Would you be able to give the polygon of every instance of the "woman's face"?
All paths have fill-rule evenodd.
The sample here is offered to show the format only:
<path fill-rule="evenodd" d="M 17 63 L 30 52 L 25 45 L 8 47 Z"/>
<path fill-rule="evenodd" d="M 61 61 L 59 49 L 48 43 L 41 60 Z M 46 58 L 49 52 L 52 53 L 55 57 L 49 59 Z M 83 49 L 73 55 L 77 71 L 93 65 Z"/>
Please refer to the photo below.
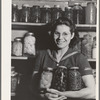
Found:
<path fill-rule="evenodd" d="M 62 49 L 69 46 L 71 40 L 74 36 L 74 34 L 75 33 L 71 34 L 70 29 L 70 27 L 65 25 L 58 25 L 55 30 L 54 35 L 54 41 L 58 48 L 61 49 Z"/>

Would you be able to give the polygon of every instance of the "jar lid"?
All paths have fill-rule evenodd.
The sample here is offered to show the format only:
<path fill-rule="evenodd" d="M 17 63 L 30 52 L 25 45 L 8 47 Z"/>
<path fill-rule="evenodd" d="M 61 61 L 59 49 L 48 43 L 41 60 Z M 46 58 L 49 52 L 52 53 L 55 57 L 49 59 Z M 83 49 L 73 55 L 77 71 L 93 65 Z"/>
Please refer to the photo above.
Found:
<path fill-rule="evenodd" d="M 72 67 L 69 69 L 79 69 L 79 67 Z"/>
<path fill-rule="evenodd" d="M 12 6 L 17 7 L 19 6 L 16 4 L 12 4 Z"/>
<path fill-rule="evenodd" d="M 60 5 L 54 5 L 54 8 L 60 8 Z"/>
<path fill-rule="evenodd" d="M 61 68 L 67 69 L 67 67 L 63 66 L 58 66 Z"/>
<path fill-rule="evenodd" d="M 13 40 L 16 41 L 17 41 L 17 42 L 22 40 L 21 37 L 17 37 Z"/>
<path fill-rule="evenodd" d="M 51 8 L 49 7 L 51 6 L 47 5 L 42 6 L 45 8 Z"/>
<path fill-rule="evenodd" d="M 34 33 L 30 32 L 28 33 L 26 33 L 25 36 L 34 36 Z"/>
<path fill-rule="evenodd" d="M 82 5 L 79 3 L 74 3 L 75 6 Z"/>
<path fill-rule="evenodd" d="M 23 4 L 22 7 L 29 7 L 29 4 Z"/>

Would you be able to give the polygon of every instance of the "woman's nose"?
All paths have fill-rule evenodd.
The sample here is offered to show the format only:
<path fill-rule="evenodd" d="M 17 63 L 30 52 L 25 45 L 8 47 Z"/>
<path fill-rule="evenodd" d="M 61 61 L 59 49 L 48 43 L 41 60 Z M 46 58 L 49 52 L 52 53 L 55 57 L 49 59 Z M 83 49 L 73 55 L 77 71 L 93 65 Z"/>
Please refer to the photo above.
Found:
<path fill-rule="evenodd" d="M 64 37 L 61 35 L 59 35 L 59 39 L 62 39 Z"/>

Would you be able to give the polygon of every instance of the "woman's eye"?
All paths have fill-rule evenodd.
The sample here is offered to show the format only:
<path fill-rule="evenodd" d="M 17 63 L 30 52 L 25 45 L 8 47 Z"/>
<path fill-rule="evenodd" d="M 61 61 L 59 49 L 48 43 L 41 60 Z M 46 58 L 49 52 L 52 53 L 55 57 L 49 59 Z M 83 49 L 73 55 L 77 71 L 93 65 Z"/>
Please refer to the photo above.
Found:
<path fill-rule="evenodd" d="M 60 34 L 58 32 L 54 32 L 56 33 L 54 34 L 58 36 Z"/>
<path fill-rule="evenodd" d="M 64 36 L 69 34 L 67 34 L 67 33 L 63 33 Z"/>

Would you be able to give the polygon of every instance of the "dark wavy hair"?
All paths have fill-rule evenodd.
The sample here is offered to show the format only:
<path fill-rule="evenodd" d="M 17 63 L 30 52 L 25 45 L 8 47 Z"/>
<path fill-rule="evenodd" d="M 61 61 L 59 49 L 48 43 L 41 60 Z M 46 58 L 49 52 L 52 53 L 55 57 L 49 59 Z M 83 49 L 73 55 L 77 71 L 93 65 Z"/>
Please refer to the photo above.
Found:
<path fill-rule="evenodd" d="M 71 35 L 74 31 L 74 37 L 71 41 L 69 45 L 71 47 L 73 47 L 80 41 L 78 32 L 74 23 L 69 19 L 65 17 L 61 17 L 59 18 L 53 22 L 51 24 L 51 29 L 50 27 L 51 33 L 51 37 L 53 40 L 53 37 L 55 30 L 58 25 L 65 25 L 70 27 L 70 29 Z"/>

